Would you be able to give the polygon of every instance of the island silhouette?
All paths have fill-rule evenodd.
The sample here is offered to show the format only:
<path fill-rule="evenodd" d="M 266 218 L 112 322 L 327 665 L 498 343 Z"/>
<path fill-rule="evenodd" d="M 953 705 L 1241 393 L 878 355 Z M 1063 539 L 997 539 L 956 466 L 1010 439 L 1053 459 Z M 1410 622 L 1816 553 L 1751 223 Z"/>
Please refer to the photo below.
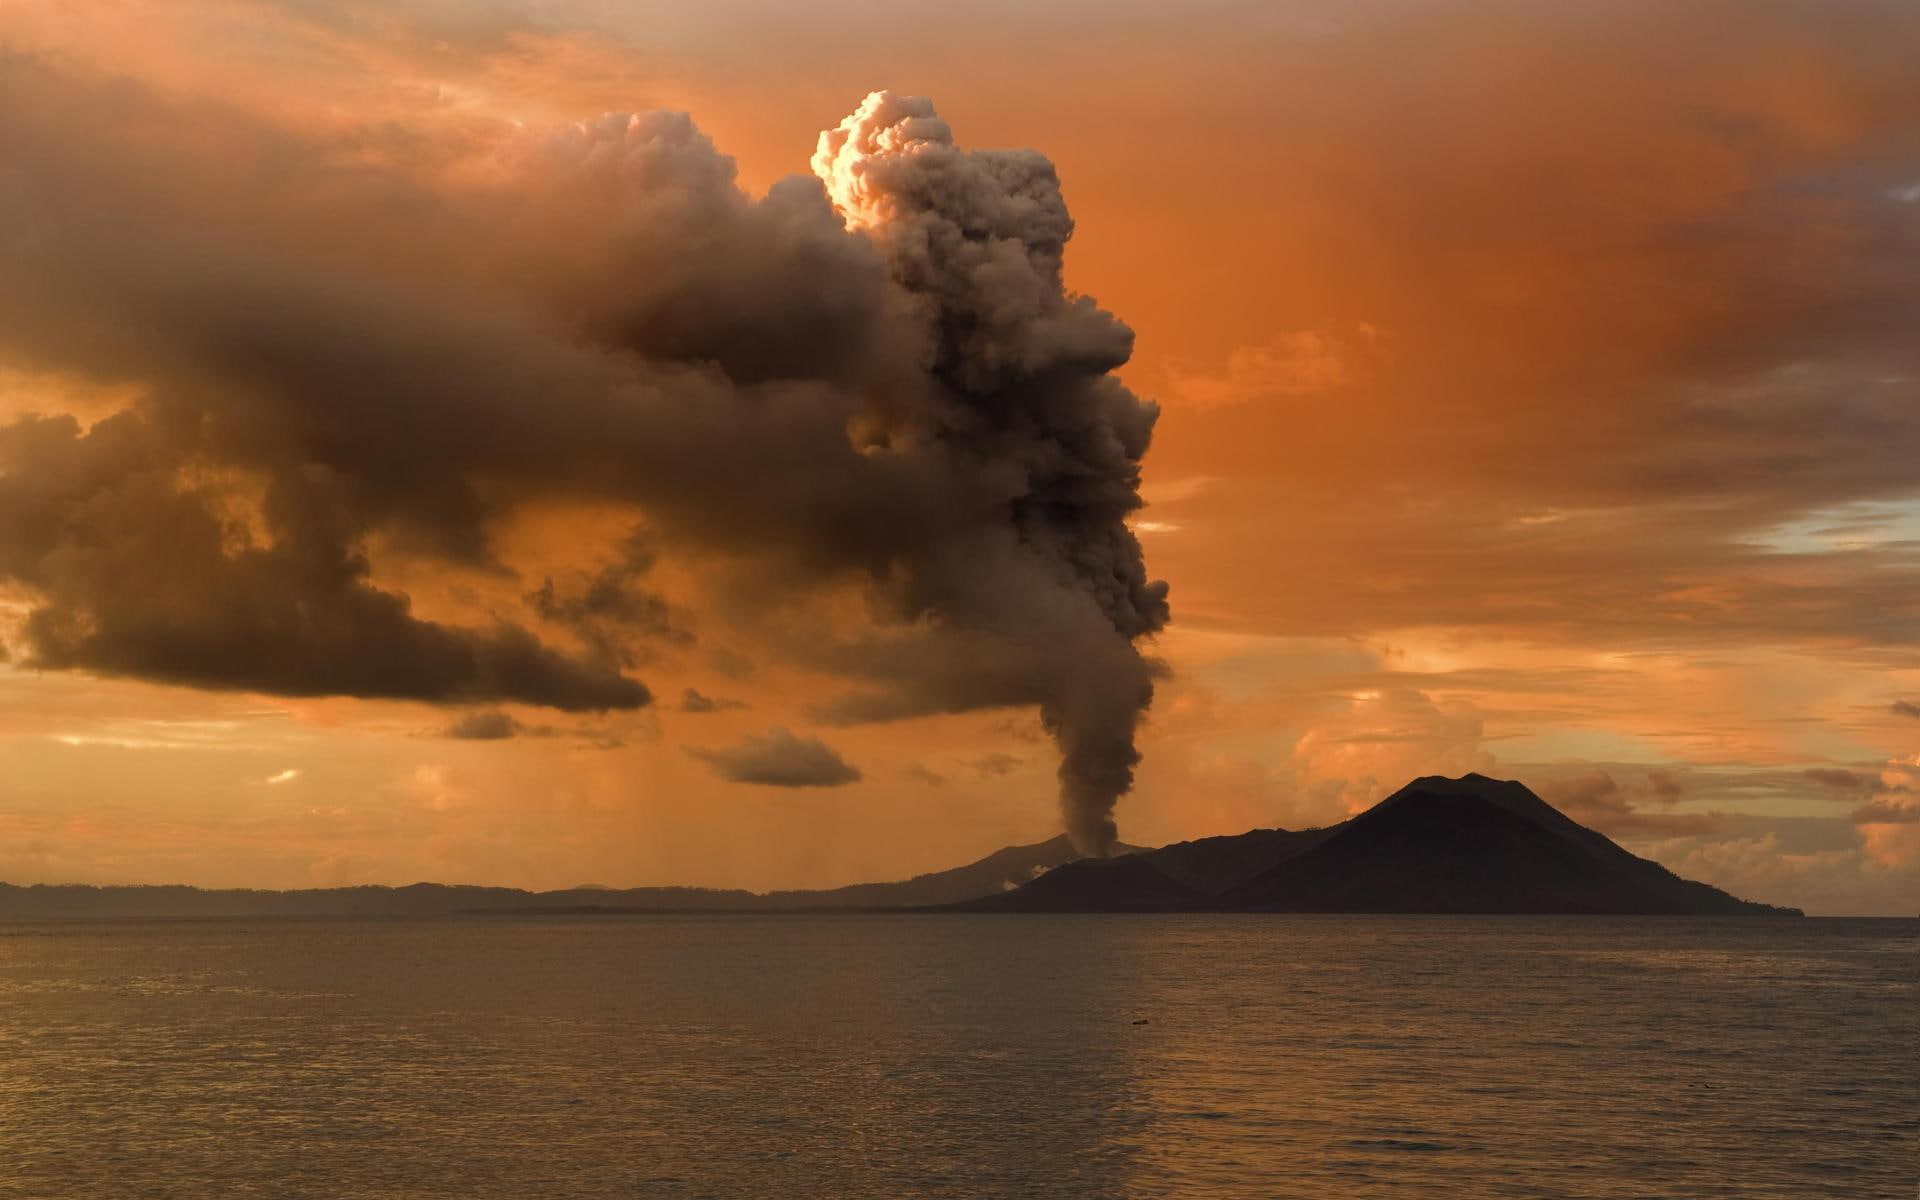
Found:
<path fill-rule="evenodd" d="M 1569 818 L 1519 783 L 1470 774 L 1418 778 L 1373 807 L 1338 824 L 1310 830 L 1260 829 L 1148 849 L 1119 843 L 1107 859 L 1080 858 L 1064 835 L 1036 844 L 1006 848 L 963 866 L 901 880 L 817 890 L 754 891 L 692 887 L 576 888 L 554 891 L 430 883 L 277 891 L 166 886 L 0 885 L 0 918 L 521 915 L 604 915 L 627 913 L 792 911 L 902 911 L 962 913 L 1239 912 L 1686 915 L 1802 915 L 1800 910 L 1742 900 L 1705 883 L 1684 879 Z"/>
<path fill-rule="evenodd" d="M 1457 779 L 1435 776 L 1415 780 L 1371 808 L 1339 824 L 1308 831 L 1265 830 L 1180 843 L 1152 851 L 1065 864 L 1016 889 L 950 906 L 977 912 L 1224 911 L 1274 912 L 1685 915 L 1801 915 L 1799 910 L 1742 900 L 1710 885 L 1685 879 L 1570 819 L 1520 783 L 1470 774 Z"/>

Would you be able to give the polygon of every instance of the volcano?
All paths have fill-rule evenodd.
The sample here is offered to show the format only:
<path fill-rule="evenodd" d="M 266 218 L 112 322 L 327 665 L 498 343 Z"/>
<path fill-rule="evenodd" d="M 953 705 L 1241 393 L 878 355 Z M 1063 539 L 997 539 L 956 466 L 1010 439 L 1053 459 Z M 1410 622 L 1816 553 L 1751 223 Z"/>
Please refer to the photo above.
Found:
<path fill-rule="evenodd" d="M 1365 812 L 1334 826 L 1308 831 L 1263 830 L 1178 844 L 1115 859 L 1065 864 L 1012 891 L 948 907 L 965 911 L 1251 911 L 1256 912 L 1716 915 L 1799 915 L 1799 911 L 1746 901 L 1704 883 L 1686 880 L 1575 822 L 1518 783 L 1473 775 L 1419 778 Z"/>

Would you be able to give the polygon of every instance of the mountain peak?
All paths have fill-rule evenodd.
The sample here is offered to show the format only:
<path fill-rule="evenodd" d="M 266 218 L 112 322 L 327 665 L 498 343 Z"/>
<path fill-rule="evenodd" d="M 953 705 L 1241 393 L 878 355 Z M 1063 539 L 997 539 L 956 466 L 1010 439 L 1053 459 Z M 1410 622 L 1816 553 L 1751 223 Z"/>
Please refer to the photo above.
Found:
<path fill-rule="evenodd" d="M 1413 913 L 1623 914 L 1742 914 L 1792 912 L 1743 901 L 1704 884 L 1685 880 L 1570 819 L 1518 782 L 1471 773 L 1455 778 L 1433 775 L 1414 780 L 1370 809 L 1332 827 L 1295 833 L 1277 829 L 1179 844 L 1105 863 L 1069 863 L 1011 892 L 962 906 L 985 911 L 1063 911 L 1224 910 Z"/>

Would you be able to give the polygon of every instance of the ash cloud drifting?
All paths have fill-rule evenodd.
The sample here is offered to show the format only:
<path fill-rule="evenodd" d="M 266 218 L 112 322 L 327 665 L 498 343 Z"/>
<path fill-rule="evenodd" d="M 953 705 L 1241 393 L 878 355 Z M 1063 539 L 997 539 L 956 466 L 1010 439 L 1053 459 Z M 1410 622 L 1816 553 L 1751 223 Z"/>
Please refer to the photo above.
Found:
<path fill-rule="evenodd" d="M 604 710 L 647 704 L 635 639 L 684 636 L 638 582 L 655 556 L 691 546 L 794 598 L 859 584 L 875 619 L 865 631 L 795 651 L 855 685 L 819 708 L 836 721 L 869 721 L 1000 706 L 1036 706 L 1059 747 L 1065 823 L 1083 851 L 1110 848 L 1114 802 L 1131 786 L 1134 730 L 1151 697 L 1153 670 L 1136 645 L 1167 621 L 1166 586 L 1151 581 L 1127 525 L 1157 410 L 1111 377 L 1132 347 L 1126 326 L 1061 285 L 1061 257 L 1072 228 L 1052 166 L 1033 151 L 962 151 L 928 101 L 877 93 L 820 141 L 813 178 L 787 178 L 756 200 L 735 186 L 733 166 L 682 113 L 617 114 L 548 134 L 466 129 L 446 144 L 266 127 L 231 109 L 183 103 L 15 57 L 0 109 L 9 137 L 8 186 L 0 190 L 0 362 L 140 386 L 141 400 L 89 428 L 67 416 L 24 416 L 0 428 L 0 579 L 32 597 L 18 637 L 29 663 L 212 687 Z M 434 623 L 380 581 L 368 558 L 374 543 L 471 569 L 513 573 L 492 531 L 521 506 L 567 500 L 631 506 L 650 534 L 580 588 L 533 579 L 485 629 Z"/>

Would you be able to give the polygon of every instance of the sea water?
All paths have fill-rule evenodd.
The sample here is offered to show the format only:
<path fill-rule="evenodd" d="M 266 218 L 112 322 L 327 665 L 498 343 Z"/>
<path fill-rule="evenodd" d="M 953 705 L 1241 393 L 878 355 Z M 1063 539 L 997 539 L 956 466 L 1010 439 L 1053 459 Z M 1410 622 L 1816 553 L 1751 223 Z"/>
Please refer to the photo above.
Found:
<path fill-rule="evenodd" d="M 1920 1174 L 1920 921 L 1284 916 L 727 916 L 0 923 L 0 1195 L 31 1197 L 1719 1197 L 1912 1197 Z"/>

